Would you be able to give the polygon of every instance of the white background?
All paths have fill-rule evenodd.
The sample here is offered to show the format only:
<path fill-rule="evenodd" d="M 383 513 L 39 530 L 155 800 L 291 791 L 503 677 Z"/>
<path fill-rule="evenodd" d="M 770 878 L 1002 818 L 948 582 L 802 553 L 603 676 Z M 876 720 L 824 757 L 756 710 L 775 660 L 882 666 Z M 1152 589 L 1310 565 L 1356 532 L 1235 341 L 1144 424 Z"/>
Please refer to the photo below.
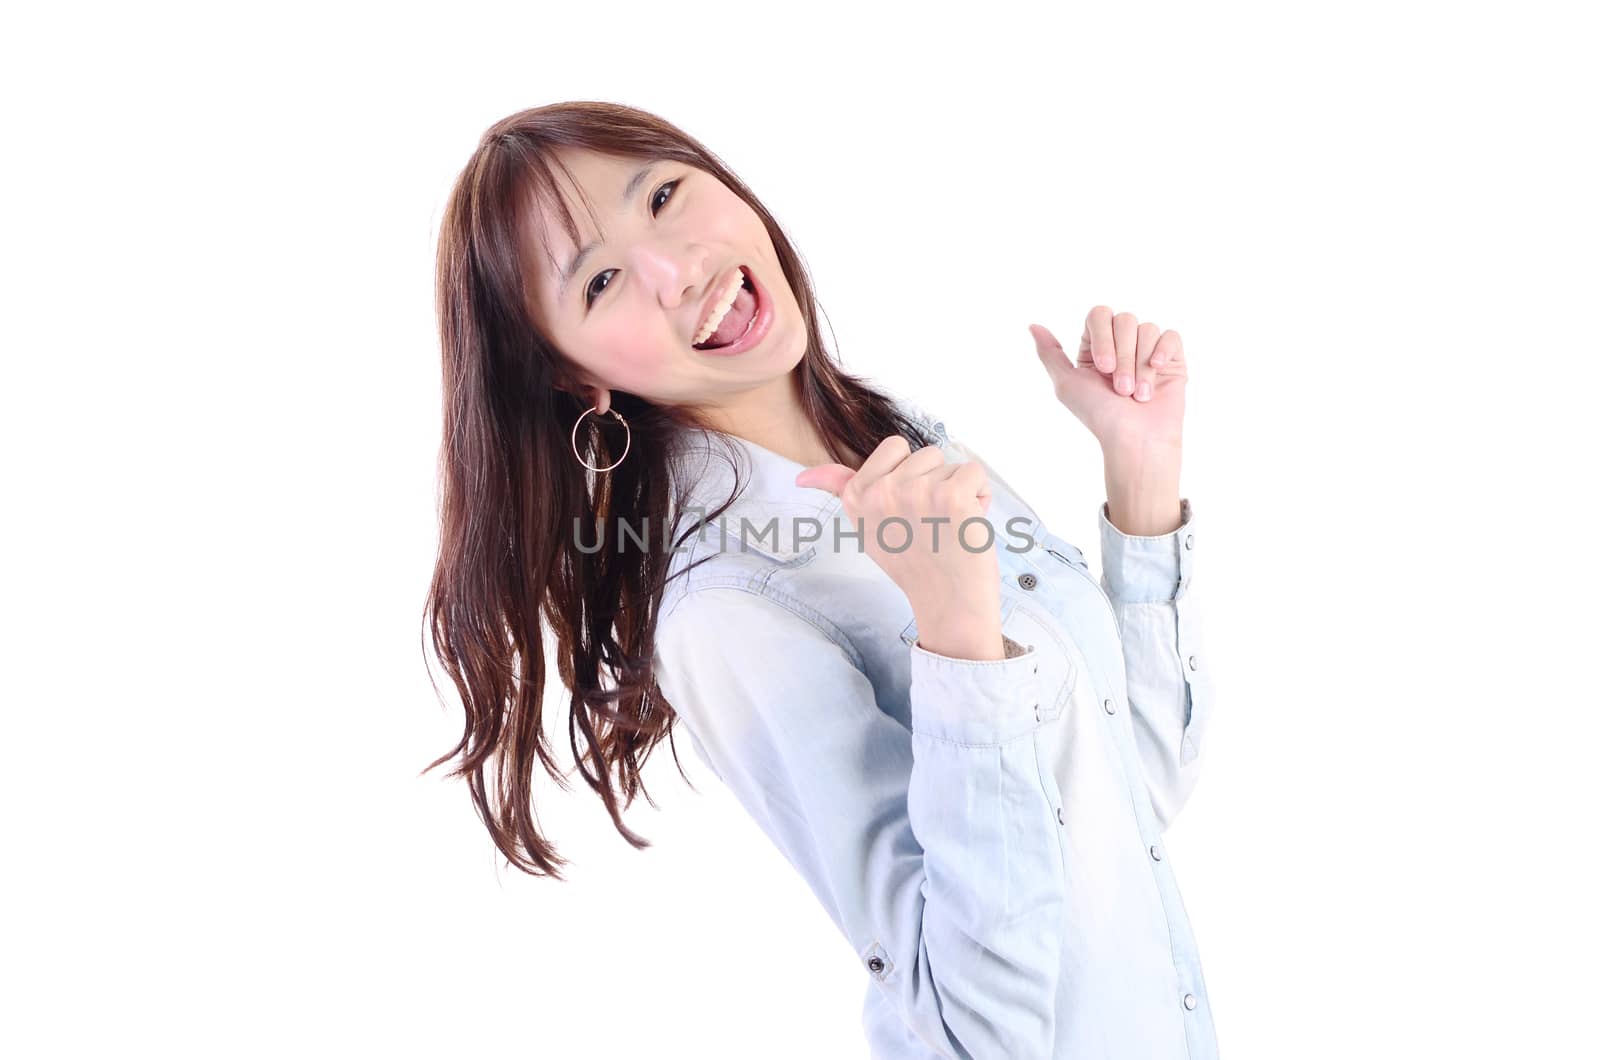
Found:
<path fill-rule="evenodd" d="M 590 790 L 541 787 L 539 821 L 574 865 L 563 885 L 505 870 L 457 782 L 418 773 L 460 735 L 459 705 L 436 699 L 423 654 L 422 608 L 433 557 L 440 380 L 430 270 L 444 194 L 484 128 L 511 111 L 564 99 L 608 99 L 654 110 L 712 146 L 762 196 L 806 256 L 843 363 L 934 408 L 1097 565 L 1100 457 L 1088 433 L 1054 400 L 1026 327 L 1043 322 L 1070 343 L 1097 302 L 1181 331 L 1192 363 L 1183 485 L 1206 532 L 1197 582 L 1220 693 L 1204 777 L 1167 839 L 1196 931 L 1225 1058 L 1567 1055 L 1593 1048 L 1596 716 L 1595 291 L 1594 41 L 1573 5 L 1343 4 L 986 6 L 957 14 L 922 6 L 609 4 L 60 7 L 9 14 L 4 32 L 4 445 L 8 491 L 3 1051 L 16 1056 L 863 1056 L 860 965 L 807 889 L 679 738 L 691 793 L 662 747 L 628 821 L 655 844 L 637 853 L 616 834 Z"/>

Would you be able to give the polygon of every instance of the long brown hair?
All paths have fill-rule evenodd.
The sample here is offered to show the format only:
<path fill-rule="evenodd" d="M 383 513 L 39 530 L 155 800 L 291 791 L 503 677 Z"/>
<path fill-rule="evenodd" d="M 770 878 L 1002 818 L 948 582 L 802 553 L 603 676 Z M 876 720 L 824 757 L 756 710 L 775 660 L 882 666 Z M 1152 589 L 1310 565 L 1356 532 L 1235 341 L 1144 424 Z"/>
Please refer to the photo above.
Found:
<path fill-rule="evenodd" d="M 569 694 L 568 734 L 576 767 L 604 803 L 617 830 L 636 849 L 652 845 L 623 825 L 620 813 L 642 791 L 641 767 L 677 718 L 652 677 L 654 630 L 670 557 L 668 534 L 649 532 L 642 547 L 618 525 L 661 527 L 686 499 L 673 495 L 668 442 L 683 427 L 710 429 L 694 412 L 614 391 L 612 404 L 632 429 L 627 458 L 609 472 L 591 472 L 573 458 L 571 431 L 590 403 L 579 398 L 574 365 L 554 346 L 532 311 L 527 257 L 545 246 L 535 204 L 550 203 L 574 244 L 581 238 L 551 169 L 557 148 L 580 148 L 634 160 L 675 160 L 714 174 L 762 218 L 805 319 L 809 343 L 795 370 L 802 408 L 836 459 L 848 452 L 869 453 L 889 434 L 900 433 L 917 445 L 931 442 L 889 397 L 842 369 L 821 345 L 814 292 L 801 258 L 770 213 L 720 159 L 686 133 L 654 115 L 612 102 L 573 101 L 520 111 L 494 123 L 484 134 L 453 185 L 440 225 L 435 296 L 442 355 L 443 435 L 438 464 L 440 543 L 424 616 L 433 650 L 459 692 L 466 718 L 461 740 L 422 772 L 461 756 L 450 777 L 466 777 L 475 809 L 509 863 L 531 875 L 561 879 L 565 860 L 539 831 L 530 796 L 536 759 L 563 789 L 569 788 L 551 753 L 542 715 L 547 637 L 553 637 L 559 679 Z M 621 431 L 613 419 L 587 417 L 586 461 L 602 468 L 620 456 Z M 708 519 L 722 513 L 741 491 L 736 472 L 733 494 Z M 485 787 L 491 762 L 497 775 L 494 795 Z"/>

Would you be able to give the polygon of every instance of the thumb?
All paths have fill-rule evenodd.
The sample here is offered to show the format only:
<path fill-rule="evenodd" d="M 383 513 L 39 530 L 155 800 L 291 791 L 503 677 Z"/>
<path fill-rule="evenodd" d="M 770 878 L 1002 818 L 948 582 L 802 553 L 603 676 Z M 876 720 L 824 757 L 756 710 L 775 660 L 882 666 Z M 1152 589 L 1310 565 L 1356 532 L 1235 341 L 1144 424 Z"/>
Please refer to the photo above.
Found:
<path fill-rule="evenodd" d="M 823 489 L 837 496 L 856 473 L 846 466 L 836 463 L 829 463 L 806 468 L 797 474 L 795 481 L 796 486 Z"/>
<path fill-rule="evenodd" d="M 1077 412 L 1080 408 L 1080 396 L 1084 394 L 1086 388 L 1101 382 L 1096 371 L 1075 366 L 1071 358 L 1052 333 L 1042 325 L 1033 324 L 1028 327 L 1035 341 L 1037 355 L 1051 377 L 1057 396 L 1070 410 Z"/>

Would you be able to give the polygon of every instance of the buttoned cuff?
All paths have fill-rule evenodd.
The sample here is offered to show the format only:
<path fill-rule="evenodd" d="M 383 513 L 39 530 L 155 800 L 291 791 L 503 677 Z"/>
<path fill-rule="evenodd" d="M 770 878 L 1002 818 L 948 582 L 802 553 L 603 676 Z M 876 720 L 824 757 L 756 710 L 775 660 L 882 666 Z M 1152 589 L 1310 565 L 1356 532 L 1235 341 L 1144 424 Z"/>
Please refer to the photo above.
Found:
<path fill-rule="evenodd" d="M 1013 642 L 1007 647 L 1008 657 L 1000 660 L 958 659 L 929 651 L 916 643 L 911 644 L 911 698 L 913 729 L 916 734 L 968 746 L 997 746 L 1040 727 L 1038 661 L 1038 651 L 1030 646 L 1013 655 Z"/>
<path fill-rule="evenodd" d="M 1108 594 L 1119 601 L 1132 603 L 1173 601 L 1182 597 L 1190 584 L 1195 540 L 1192 508 L 1188 498 L 1181 498 L 1181 526 L 1166 534 L 1149 536 L 1124 534 L 1109 521 L 1109 502 L 1102 502 L 1098 512 L 1102 563 L 1102 583 Z"/>

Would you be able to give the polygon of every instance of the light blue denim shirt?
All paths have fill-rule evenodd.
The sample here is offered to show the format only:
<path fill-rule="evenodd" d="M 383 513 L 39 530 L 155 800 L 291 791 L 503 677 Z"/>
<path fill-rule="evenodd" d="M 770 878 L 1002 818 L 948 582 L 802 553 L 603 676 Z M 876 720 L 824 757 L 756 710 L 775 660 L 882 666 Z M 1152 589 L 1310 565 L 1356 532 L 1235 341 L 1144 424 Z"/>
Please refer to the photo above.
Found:
<path fill-rule="evenodd" d="M 862 1019 L 873 1058 L 1103 1058 L 1204 1060 L 1216 1056 L 1215 1034 L 1197 950 L 1162 836 L 1195 784 L 1212 703 L 1209 667 L 1191 594 L 1198 534 L 1187 498 L 1180 529 L 1157 537 L 1125 536 L 1099 512 L 1103 575 L 1097 583 L 1078 549 L 1048 531 L 1035 513 L 989 466 L 1007 659 L 958 660 L 923 649 L 907 598 L 863 549 L 836 496 L 792 482 L 803 466 L 731 435 L 741 462 L 742 498 L 683 545 L 671 570 L 712 557 L 667 584 L 657 628 L 657 678 L 696 751 L 806 881 L 843 936 L 866 980 Z M 732 482 L 725 456 L 690 431 L 675 458 L 702 512 L 687 511 L 686 529 L 726 499 Z M 900 406 L 938 438 L 947 463 L 979 458 L 918 405 Z"/>

